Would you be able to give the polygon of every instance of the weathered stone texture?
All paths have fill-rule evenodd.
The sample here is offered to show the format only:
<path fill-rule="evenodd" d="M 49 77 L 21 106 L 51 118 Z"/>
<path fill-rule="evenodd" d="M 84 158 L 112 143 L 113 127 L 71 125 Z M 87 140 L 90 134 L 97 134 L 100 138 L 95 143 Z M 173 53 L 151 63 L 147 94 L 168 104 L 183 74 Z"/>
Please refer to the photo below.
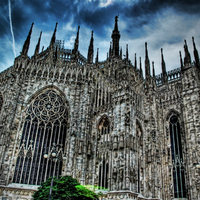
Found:
<path fill-rule="evenodd" d="M 79 180 L 81 184 L 99 186 L 104 195 L 104 199 L 159 199 L 168 200 L 176 198 L 174 181 L 175 165 L 174 160 L 180 160 L 178 165 L 183 172 L 181 176 L 185 178 L 186 194 L 181 197 L 192 200 L 200 198 L 200 169 L 198 169 L 200 152 L 200 125 L 199 118 L 200 106 L 199 102 L 200 96 L 199 84 L 200 72 L 199 63 L 189 61 L 189 51 L 185 46 L 186 56 L 183 66 L 167 73 L 163 59 L 162 64 L 162 74 L 151 77 L 147 46 L 145 59 L 146 79 L 143 78 L 142 70 L 132 65 L 127 55 L 123 60 L 117 50 L 120 36 L 116 24 L 114 34 L 115 41 L 109 52 L 109 56 L 105 62 L 98 62 L 98 56 L 95 64 L 92 63 L 93 57 L 93 37 L 91 40 L 88 54 L 89 62 L 84 58 L 76 48 L 72 50 L 61 48 L 56 40 L 46 50 L 30 58 L 25 53 L 16 58 L 13 66 L 0 74 L 0 89 L 1 93 L 0 102 L 0 185 L 1 195 L 9 196 L 13 198 L 29 199 L 36 188 L 32 188 L 14 180 L 18 157 L 22 148 L 27 113 L 32 104 L 43 91 L 49 90 L 53 91 L 64 100 L 67 112 L 66 121 L 67 121 L 66 138 L 64 138 L 63 154 L 64 158 L 61 169 L 61 175 L 70 175 Z M 179 123 L 176 127 L 180 133 L 179 140 L 179 155 L 174 154 L 173 134 L 170 124 L 174 115 Z M 33 160 L 35 144 L 33 140 L 33 151 L 31 159 Z M 25 155 L 28 151 L 28 146 L 24 146 L 25 150 Z M 75 41 L 77 47 L 78 39 Z M 101 188 L 106 187 L 108 191 Z"/>

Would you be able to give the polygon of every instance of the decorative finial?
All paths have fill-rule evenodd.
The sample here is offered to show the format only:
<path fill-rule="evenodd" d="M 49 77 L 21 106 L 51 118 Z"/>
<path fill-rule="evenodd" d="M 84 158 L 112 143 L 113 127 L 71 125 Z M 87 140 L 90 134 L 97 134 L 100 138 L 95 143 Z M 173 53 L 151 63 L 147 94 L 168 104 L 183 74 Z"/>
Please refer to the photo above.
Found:
<path fill-rule="evenodd" d="M 152 68 L 153 74 L 153 78 L 155 78 L 155 73 L 154 62 L 152 62 Z"/>
<path fill-rule="evenodd" d="M 136 52 L 135 55 L 135 69 L 137 69 L 137 61 Z"/>
<path fill-rule="evenodd" d="M 79 34 L 80 26 L 78 26 L 77 36 L 76 37 L 74 45 L 74 50 L 73 48 L 72 53 L 75 59 L 76 59 L 78 50 L 79 42 Z"/>
<path fill-rule="evenodd" d="M 127 62 L 129 58 L 128 49 L 128 44 L 126 44 L 126 58 Z"/>
<path fill-rule="evenodd" d="M 34 24 L 33 22 L 29 31 L 29 33 L 25 42 L 23 46 L 21 54 L 27 56 L 28 50 L 29 50 L 30 42 L 32 31 L 32 29 Z"/>
<path fill-rule="evenodd" d="M 94 39 L 93 38 L 93 30 L 91 33 L 91 37 L 90 44 L 88 50 L 88 58 L 87 56 L 88 63 L 92 64 L 93 62 L 93 54 L 94 56 L 93 43 Z"/>
<path fill-rule="evenodd" d="M 39 54 L 40 44 L 42 34 L 42 30 L 40 33 L 40 34 L 37 45 L 36 46 L 34 55 L 37 56 Z"/>
<path fill-rule="evenodd" d="M 182 55 L 180 50 L 179 52 L 180 56 L 180 61 L 181 69 L 182 71 L 184 66 L 183 65 Z"/>
<path fill-rule="evenodd" d="M 185 67 L 186 65 L 191 63 L 191 59 L 190 54 L 188 50 L 188 48 L 186 40 L 184 40 L 185 42 L 184 49 L 185 53 L 184 62 Z"/>
<path fill-rule="evenodd" d="M 145 78 L 149 78 L 150 76 L 150 63 L 148 55 L 147 42 L 145 42 Z"/>
<path fill-rule="evenodd" d="M 199 55 L 197 50 L 196 47 L 194 40 L 194 37 L 192 37 L 193 44 L 194 52 L 193 50 L 195 61 L 196 64 L 199 65 Z"/>
<path fill-rule="evenodd" d="M 141 56 L 140 58 L 140 77 L 143 78 L 143 72 L 142 67 Z"/>
<path fill-rule="evenodd" d="M 96 63 L 98 63 L 99 50 L 99 48 L 97 48 L 97 52 L 96 59 Z"/>
<path fill-rule="evenodd" d="M 57 27 L 58 23 L 56 21 L 56 23 L 53 35 L 52 36 L 50 44 L 51 48 L 53 46 L 56 40 L 56 35 Z"/>

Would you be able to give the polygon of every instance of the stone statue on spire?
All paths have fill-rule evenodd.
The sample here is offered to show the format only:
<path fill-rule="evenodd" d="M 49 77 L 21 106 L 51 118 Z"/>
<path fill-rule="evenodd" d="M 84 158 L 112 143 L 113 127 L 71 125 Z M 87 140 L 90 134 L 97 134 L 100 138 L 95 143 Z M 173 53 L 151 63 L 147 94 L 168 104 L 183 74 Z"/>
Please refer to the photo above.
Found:
<path fill-rule="evenodd" d="M 114 29 L 111 36 L 113 45 L 113 56 L 119 57 L 119 43 L 120 35 L 118 29 L 118 16 L 116 16 L 115 19 L 115 24 Z"/>

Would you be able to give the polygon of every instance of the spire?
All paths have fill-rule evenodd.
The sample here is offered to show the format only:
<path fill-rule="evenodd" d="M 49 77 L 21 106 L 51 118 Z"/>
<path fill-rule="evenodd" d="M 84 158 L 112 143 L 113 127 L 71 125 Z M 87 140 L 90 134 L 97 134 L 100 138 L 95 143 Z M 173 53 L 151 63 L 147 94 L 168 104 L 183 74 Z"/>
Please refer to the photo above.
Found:
<path fill-rule="evenodd" d="M 40 34 L 37 45 L 36 46 L 34 55 L 37 56 L 39 54 L 40 44 L 42 32 L 41 30 Z"/>
<path fill-rule="evenodd" d="M 109 55 L 110 58 L 112 55 L 112 42 L 110 42 Z"/>
<path fill-rule="evenodd" d="M 154 62 L 152 62 L 152 66 L 153 70 L 152 68 L 153 74 L 153 78 L 155 78 L 155 73 Z"/>
<path fill-rule="evenodd" d="M 114 31 L 117 32 L 118 32 L 118 22 L 117 24 L 118 20 L 118 16 L 115 16 L 115 24 Z"/>
<path fill-rule="evenodd" d="M 113 44 L 113 56 L 117 56 L 118 58 L 119 54 L 119 43 L 120 35 L 118 29 L 118 16 L 116 16 L 115 19 L 115 24 L 114 29 L 111 36 Z"/>
<path fill-rule="evenodd" d="M 126 44 L 126 58 L 127 62 L 129 58 L 128 49 L 128 44 Z"/>
<path fill-rule="evenodd" d="M 189 64 L 191 63 L 191 59 L 190 54 L 188 50 L 188 48 L 186 40 L 183 41 L 185 41 L 184 48 L 185 54 L 184 61 L 184 65 Z"/>
<path fill-rule="evenodd" d="M 29 33 L 25 42 L 23 46 L 23 48 L 21 54 L 27 56 L 28 51 L 30 43 L 31 36 L 32 32 L 32 30 L 34 23 L 32 23 Z"/>
<path fill-rule="evenodd" d="M 181 51 L 179 51 L 180 57 L 181 70 L 183 70 L 183 62 L 182 58 Z"/>
<path fill-rule="evenodd" d="M 97 48 L 97 49 L 96 62 L 97 64 L 98 62 L 99 52 L 99 48 Z"/>
<path fill-rule="evenodd" d="M 54 61 L 56 62 L 57 60 L 57 56 L 58 52 L 57 49 L 57 45 L 56 47 L 55 53 L 55 57 Z"/>
<path fill-rule="evenodd" d="M 145 42 L 145 78 L 148 78 L 150 75 L 150 63 L 148 55 L 147 44 L 147 42 Z"/>
<path fill-rule="evenodd" d="M 52 36 L 50 43 L 50 46 L 53 46 L 56 40 L 56 35 L 57 27 L 58 23 L 56 23 L 53 35 Z"/>
<path fill-rule="evenodd" d="M 135 67 L 137 70 L 137 63 L 136 52 L 135 55 Z M 140 58 L 141 58 L 141 57 L 140 56 Z"/>
<path fill-rule="evenodd" d="M 120 57 L 122 60 L 122 46 L 120 49 Z"/>
<path fill-rule="evenodd" d="M 90 44 L 88 50 L 88 55 L 87 59 L 88 63 L 92 64 L 93 62 L 94 51 L 93 48 L 93 40 L 94 42 L 93 36 L 93 32 L 92 30 Z"/>
<path fill-rule="evenodd" d="M 143 78 L 143 72 L 142 67 L 141 56 L 140 58 L 140 77 Z"/>
<path fill-rule="evenodd" d="M 77 52 L 78 51 L 79 39 L 79 34 L 80 26 L 78 26 L 77 36 L 76 37 L 74 45 L 74 51 Z"/>
<path fill-rule="evenodd" d="M 194 54 L 195 62 L 198 66 L 199 62 L 199 55 L 197 50 L 196 47 L 194 40 L 194 37 L 192 37 L 193 44 L 194 52 L 193 50 Z"/>
<path fill-rule="evenodd" d="M 161 47 L 161 60 L 162 72 L 163 76 L 166 76 L 166 67 L 163 54 L 163 50 Z"/>

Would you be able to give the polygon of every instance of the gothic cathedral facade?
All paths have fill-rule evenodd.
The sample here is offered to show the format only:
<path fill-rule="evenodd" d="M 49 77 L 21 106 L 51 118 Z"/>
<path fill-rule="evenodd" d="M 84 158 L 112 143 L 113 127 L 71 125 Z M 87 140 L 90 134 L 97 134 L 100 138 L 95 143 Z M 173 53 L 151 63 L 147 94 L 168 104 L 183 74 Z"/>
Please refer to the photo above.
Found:
<path fill-rule="evenodd" d="M 33 193 L 41 183 L 51 176 L 68 175 L 78 179 L 82 185 L 97 186 L 95 190 L 102 191 L 105 199 L 122 199 L 143 200 L 147 199 L 162 200 L 180 199 L 195 200 L 200 199 L 200 112 L 200 64 L 198 52 L 193 37 L 194 55 L 193 63 L 185 40 L 184 47 L 185 56 L 183 60 L 180 52 L 180 68 L 168 71 L 166 69 L 163 52 L 161 48 L 162 71 L 161 75 L 155 75 L 154 63 L 152 63 L 152 74 L 150 68 L 150 62 L 148 54 L 147 43 L 145 43 L 145 79 L 143 75 L 141 57 L 138 66 L 136 57 L 133 65 L 129 59 L 128 46 L 126 48 L 126 56 L 122 59 L 122 51 L 119 47 L 120 33 L 118 29 L 118 18 L 116 17 L 113 31 L 111 36 L 112 40 L 106 61 L 100 62 L 98 58 L 98 50 L 94 63 L 93 36 L 92 32 L 87 59 L 78 51 L 79 41 L 79 26 L 73 49 L 65 49 L 63 44 L 56 37 L 57 23 L 49 45 L 46 50 L 39 51 L 40 45 L 41 33 L 32 58 L 27 55 L 29 47 L 33 25 L 32 25 L 20 55 L 15 58 L 13 66 L 0 73 L 0 195 L 6 199 L 30 199 Z M 56 160 L 51 159 L 53 149 L 56 154 Z M 45 159 L 43 154 L 50 155 Z"/>

